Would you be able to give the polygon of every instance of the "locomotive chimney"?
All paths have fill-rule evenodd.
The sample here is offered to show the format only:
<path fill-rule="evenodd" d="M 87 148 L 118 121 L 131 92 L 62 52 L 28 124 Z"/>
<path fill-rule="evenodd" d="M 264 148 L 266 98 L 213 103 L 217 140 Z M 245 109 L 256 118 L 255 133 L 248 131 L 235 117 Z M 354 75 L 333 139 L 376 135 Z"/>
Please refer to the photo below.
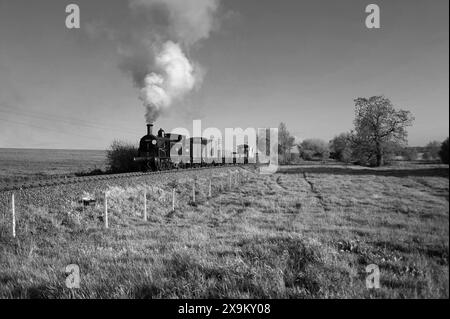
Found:
<path fill-rule="evenodd" d="M 153 124 L 147 124 L 147 135 L 152 135 L 153 131 Z"/>

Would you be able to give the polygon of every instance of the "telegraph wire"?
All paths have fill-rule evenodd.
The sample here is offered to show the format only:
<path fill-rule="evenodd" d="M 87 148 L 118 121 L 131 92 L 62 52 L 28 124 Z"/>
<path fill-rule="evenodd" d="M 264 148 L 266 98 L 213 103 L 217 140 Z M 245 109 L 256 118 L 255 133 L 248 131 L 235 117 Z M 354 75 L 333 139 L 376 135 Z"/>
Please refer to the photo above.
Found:
<path fill-rule="evenodd" d="M 33 118 L 41 119 L 51 121 L 57 121 L 64 122 L 70 125 L 77 126 L 82 126 L 90 128 L 105 130 L 111 131 L 115 131 L 134 135 L 140 133 L 133 131 L 127 130 L 115 127 L 107 127 L 77 119 L 65 117 L 58 117 L 53 115 L 49 115 L 44 113 L 39 113 L 22 109 L 18 109 L 7 107 L 0 105 L 0 112 L 12 114 Z"/>
<path fill-rule="evenodd" d="M 55 132 L 62 134 L 70 135 L 84 138 L 88 139 L 92 139 L 94 137 L 90 136 L 86 136 L 72 133 L 60 130 L 53 128 L 46 127 L 40 126 L 33 124 L 21 122 L 17 122 L 17 121 L 0 118 L 0 121 L 11 123 L 19 125 L 23 125 L 28 127 L 32 127 L 36 128 L 50 131 Z"/>

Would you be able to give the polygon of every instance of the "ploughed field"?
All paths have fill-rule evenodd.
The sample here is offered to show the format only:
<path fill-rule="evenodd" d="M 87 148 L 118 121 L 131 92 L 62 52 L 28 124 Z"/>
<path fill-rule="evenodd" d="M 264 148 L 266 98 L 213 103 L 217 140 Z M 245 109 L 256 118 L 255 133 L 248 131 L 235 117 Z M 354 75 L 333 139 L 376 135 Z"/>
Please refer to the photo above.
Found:
<path fill-rule="evenodd" d="M 449 298 L 448 262 L 449 242 L 449 189 L 448 166 L 421 166 L 406 168 L 367 169 L 333 165 L 284 166 L 275 175 L 260 175 L 254 169 L 224 168 L 190 172 L 182 172 L 25 190 L 16 193 L 17 238 L 11 236 L 10 192 L 0 193 L 0 298 L 18 297 L 57 298 L 64 297 L 89 298 L 361 298 Z M 74 263 L 80 267 L 80 289 L 66 288 L 65 267 Z M 366 289 L 366 265 L 376 264 L 380 270 L 380 289 Z M 103 215 L 103 193 L 108 190 L 109 229 L 105 229 Z M 84 206 L 78 202 L 81 197 L 88 195 L 98 201 L 91 206 Z M 147 193 L 148 220 L 144 222 L 143 197 L 144 189 Z M 172 190 L 176 193 L 176 209 L 172 211 Z M 194 178 L 196 201 L 192 201 Z M 207 195 L 211 180 L 211 198 Z"/>
<path fill-rule="evenodd" d="M 103 170 L 106 168 L 106 152 L 93 150 L 56 150 L 34 149 L 8 149 L 0 148 L 0 186 L 10 183 L 17 182 L 27 181 L 39 178 L 46 178 L 54 176 L 72 176 L 77 173 L 85 173 L 90 172 L 96 169 Z"/>

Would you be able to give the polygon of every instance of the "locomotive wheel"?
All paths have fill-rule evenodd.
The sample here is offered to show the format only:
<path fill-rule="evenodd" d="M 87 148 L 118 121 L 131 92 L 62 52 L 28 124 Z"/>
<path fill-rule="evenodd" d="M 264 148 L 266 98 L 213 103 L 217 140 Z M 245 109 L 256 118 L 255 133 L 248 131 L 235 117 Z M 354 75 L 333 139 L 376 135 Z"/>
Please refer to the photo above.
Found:
<path fill-rule="evenodd" d="M 152 171 L 153 169 L 151 163 L 152 162 L 146 162 L 144 170 L 147 171 Z"/>
<path fill-rule="evenodd" d="M 149 171 L 155 171 L 159 170 L 159 166 L 157 161 L 156 160 L 152 160 L 147 162 L 146 163 L 146 169 Z"/>

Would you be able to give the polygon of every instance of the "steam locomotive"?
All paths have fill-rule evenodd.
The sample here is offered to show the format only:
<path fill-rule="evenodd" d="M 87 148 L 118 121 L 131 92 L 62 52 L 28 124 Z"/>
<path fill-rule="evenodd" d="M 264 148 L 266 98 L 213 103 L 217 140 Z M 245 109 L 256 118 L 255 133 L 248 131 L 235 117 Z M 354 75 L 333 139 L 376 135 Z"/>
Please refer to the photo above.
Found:
<path fill-rule="evenodd" d="M 221 165 L 230 164 L 247 164 L 249 160 L 249 148 L 247 144 L 242 145 L 239 151 L 223 151 L 219 141 L 198 137 L 187 138 L 183 135 L 167 133 L 161 128 L 155 137 L 153 133 L 153 124 L 147 124 L 147 135 L 142 137 L 139 144 L 138 155 L 134 160 L 140 163 L 143 171 L 151 171 L 168 170 L 178 168 L 183 168 Z"/>

